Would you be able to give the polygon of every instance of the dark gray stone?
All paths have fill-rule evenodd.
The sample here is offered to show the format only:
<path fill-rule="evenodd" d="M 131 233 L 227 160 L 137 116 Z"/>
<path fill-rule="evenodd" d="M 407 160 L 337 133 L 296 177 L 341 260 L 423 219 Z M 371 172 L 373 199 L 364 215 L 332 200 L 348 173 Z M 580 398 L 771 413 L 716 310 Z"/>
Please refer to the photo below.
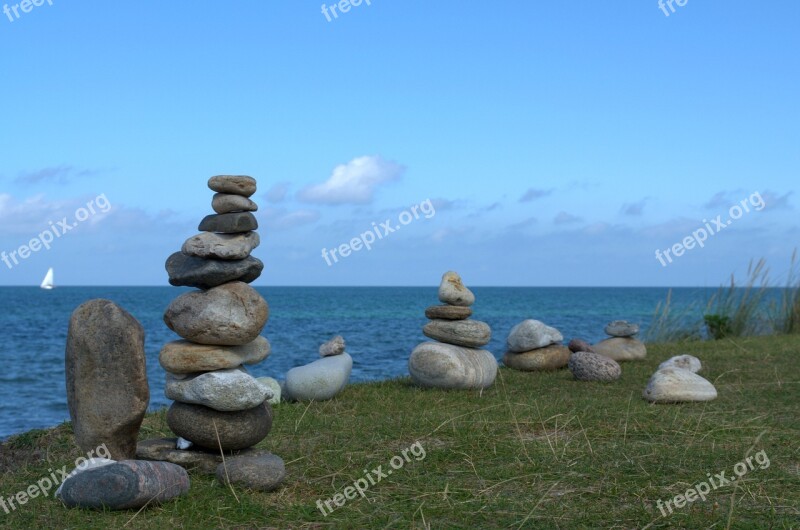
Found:
<path fill-rule="evenodd" d="M 154 506 L 188 493 L 190 486 L 190 479 L 185 469 L 173 463 L 130 460 L 126 460 L 81 472 L 65 481 L 57 497 L 68 507 L 120 510 L 141 508 L 145 506 Z"/>
<path fill-rule="evenodd" d="M 254 490 L 266 492 L 275 491 L 283 482 L 286 475 L 285 464 L 281 458 L 273 454 L 264 454 L 256 456 L 241 456 L 230 459 L 219 465 L 216 471 L 216 479 L 223 484 L 232 484 L 242 486 Z"/>
<path fill-rule="evenodd" d="M 260 260 L 251 256 L 242 260 L 220 260 L 199 258 L 186 255 L 180 252 L 176 252 L 169 257 L 166 262 L 166 269 L 169 275 L 169 283 L 174 286 L 186 286 L 207 289 L 233 281 L 238 281 L 250 283 L 260 276 L 264 266 Z"/>
<path fill-rule="evenodd" d="M 237 412 L 220 412 L 203 406 L 174 402 L 167 412 L 167 423 L 172 432 L 202 448 L 213 450 L 233 451 L 251 447 L 257 444 L 267 436 L 272 426 L 273 415 L 271 406 L 266 402 L 254 408 Z"/>
<path fill-rule="evenodd" d="M 237 213 L 215 214 L 209 215 L 204 218 L 199 225 L 198 230 L 202 231 L 220 233 L 241 233 L 256 230 L 258 226 L 257 220 L 253 214 L 249 212 L 235 212 Z"/>
<path fill-rule="evenodd" d="M 147 378 L 143 328 L 133 316 L 109 300 L 95 299 L 84 303 L 73 312 L 68 329 L 65 362 L 67 400 L 77 444 L 85 453 L 105 444 L 113 461 L 134 458 L 139 430 L 147 408 L 150 394 Z"/>

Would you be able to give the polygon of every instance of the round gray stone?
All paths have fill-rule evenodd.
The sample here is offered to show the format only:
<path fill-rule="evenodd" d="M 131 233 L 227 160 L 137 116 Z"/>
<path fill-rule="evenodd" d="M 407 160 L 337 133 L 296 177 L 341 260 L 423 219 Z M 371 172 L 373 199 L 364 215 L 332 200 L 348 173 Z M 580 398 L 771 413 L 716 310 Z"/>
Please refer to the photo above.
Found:
<path fill-rule="evenodd" d="M 709 401 L 717 398 L 717 392 L 713 384 L 702 377 L 688 370 L 679 368 L 665 368 L 657 371 L 650 379 L 642 396 L 647 400 L 656 403 L 670 403 L 704 401 Z"/>
<path fill-rule="evenodd" d="M 174 402 L 167 412 L 167 425 L 176 435 L 192 442 L 201 448 L 224 451 L 245 449 L 256 445 L 268 435 L 272 425 L 273 416 L 271 406 L 266 402 L 251 409 L 235 412 L 220 412 L 204 406 Z"/>
<path fill-rule="evenodd" d="M 165 394 L 168 399 L 185 403 L 201 405 L 220 411 L 238 411 L 250 409 L 262 403 L 272 397 L 272 391 L 263 385 L 241 368 L 221 370 L 189 375 L 179 375 L 167 373 Z"/>
<path fill-rule="evenodd" d="M 344 353 L 345 349 L 345 341 L 341 335 L 337 335 L 330 340 L 320 346 L 319 351 L 320 355 L 323 357 L 338 355 Z"/>
<path fill-rule="evenodd" d="M 543 323 L 537 320 L 528 319 L 513 327 L 510 332 L 507 341 L 508 351 L 520 353 L 540 348 L 563 341 L 563 336 L 558 330 Z"/>
<path fill-rule="evenodd" d="M 349 380 L 353 363 L 352 357 L 346 353 L 319 359 L 307 365 L 293 368 L 287 372 L 283 395 L 286 400 L 293 401 L 322 401 L 332 399 L 345 388 Z"/>
<path fill-rule="evenodd" d="M 204 291 L 197 291 L 183 294 L 174 300 L 168 307 L 164 315 L 164 320 L 168 327 L 183 338 L 199 344 L 235 346 L 246 344 L 256 339 L 268 320 L 269 312 L 267 303 L 251 286 L 241 282 L 232 282 Z"/>
<path fill-rule="evenodd" d="M 583 381 L 606 382 L 612 382 L 618 380 L 622 374 L 620 365 L 615 361 L 601 354 L 590 352 L 578 352 L 572 353 L 569 359 L 569 368 L 576 380 Z"/>
<path fill-rule="evenodd" d="M 687 354 L 675 356 L 661 363 L 658 368 L 660 370 L 666 368 L 679 368 L 686 369 L 694 373 L 699 372 L 702 368 L 702 363 L 698 358 Z"/>
<path fill-rule="evenodd" d="M 638 324 L 634 324 L 623 320 L 615 320 L 605 326 L 605 333 L 613 337 L 630 337 L 635 335 L 639 332 L 639 328 Z"/>
<path fill-rule="evenodd" d="M 489 343 L 491 339 L 491 328 L 484 322 L 473 320 L 433 320 L 424 326 L 423 333 L 428 337 L 441 342 L 469 348 L 479 348 Z"/>
<path fill-rule="evenodd" d="M 443 275 L 438 292 L 439 300 L 444 303 L 450 305 L 467 307 L 473 305 L 475 301 L 475 296 L 469 289 L 465 287 L 458 273 L 452 271 L 448 271 Z"/>
<path fill-rule="evenodd" d="M 250 254 L 261 243 L 257 232 L 246 232 L 238 234 L 221 234 L 210 232 L 203 232 L 186 240 L 182 247 L 182 252 L 187 255 L 202 258 L 229 260 L 239 260 L 247 258 Z"/>
<path fill-rule="evenodd" d="M 420 344 L 413 350 L 409 360 L 409 372 L 414 383 L 422 387 L 446 389 L 477 390 L 488 388 L 493 384 L 497 373 L 497 361 L 491 353 L 485 350 L 465 348 L 458 346 L 433 342 L 426 342 Z"/>
<path fill-rule="evenodd" d="M 260 276 L 264 266 L 260 260 L 251 256 L 241 260 L 220 260 L 200 258 L 186 255 L 181 252 L 176 252 L 169 257 L 166 262 L 166 269 L 169 275 L 169 283 L 174 286 L 185 286 L 206 289 L 212 288 L 233 281 L 240 281 L 248 284 Z"/>
<path fill-rule="evenodd" d="M 212 190 L 219 193 L 239 195 L 245 197 L 250 197 L 257 191 L 257 184 L 255 179 L 249 176 L 220 175 L 209 178 L 208 187 Z"/>
<path fill-rule="evenodd" d="M 244 196 L 233 194 L 217 193 L 213 196 L 212 203 L 212 208 L 216 213 L 220 214 L 245 211 L 253 212 L 258 210 L 258 207 L 256 203 Z"/>
<path fill-rule="evenodd" d="M 232 484 L 245 487 L 253 490 L 267 492 L 274 491 L 282 484 L 286 476 L 285 464 L 281 458 L 273 454 L 264 454 L 256 456 L 241 456 L 225 460 L 225 462 L 219 465 L 216 471 L 216 479 L 222 484 Z"/>

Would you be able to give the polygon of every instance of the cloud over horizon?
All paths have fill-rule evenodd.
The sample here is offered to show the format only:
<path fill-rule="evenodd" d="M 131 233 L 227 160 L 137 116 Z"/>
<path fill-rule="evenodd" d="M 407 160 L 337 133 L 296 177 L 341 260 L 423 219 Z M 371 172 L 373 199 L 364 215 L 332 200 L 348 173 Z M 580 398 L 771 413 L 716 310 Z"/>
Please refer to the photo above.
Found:
<path fill-rule="evenodd" d="M 345 164 L 340 164 L 334 168 L 331 175 L 325 182 L 302 189 L 298 195 L 298 199 L 304 202 L 330 205 L 351 204 L 368 204 L 373 201 L 377 188 L 383 184 L 399 180 L 405 171 L 404 166 L 375 155 L 358 157 Z"/>

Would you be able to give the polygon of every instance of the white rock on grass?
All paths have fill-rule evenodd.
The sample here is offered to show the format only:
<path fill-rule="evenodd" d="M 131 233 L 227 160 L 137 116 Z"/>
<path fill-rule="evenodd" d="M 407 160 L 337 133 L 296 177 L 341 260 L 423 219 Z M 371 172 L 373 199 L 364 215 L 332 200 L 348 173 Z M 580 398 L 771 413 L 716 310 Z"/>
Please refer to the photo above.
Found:
<path fill-rule="evenodd" d="M 563 342 L 563 336 L 558 330 L 543 323 L 537 320 L 527 319 L 513 327 L 509 334 L 507 341 L 508 351 L 520 353 Z"/>
<path fill-rule="evenodd" d="M 656 403 L 667 403 L 709 401 L 717 398 L 717 392 L 713 384 L 702 377 L 688 370 L 679 368 L 666 368 L 657 371 L 650 379 L 643 394 L 644 399 Z"/>
<path fill-rule="evenodd" d="M 195 375 L 181 376 L 168 373 L 165 393 L 167 398 L 172 400 L 190 404 L 202 405 L 215 410 L 225 412 L 231 412 L 252 409 L 272 397 L 272 391 L 260 383 L 242 368 L 208 372 Z"/>
<path fill-rule="evenodd" d="M 675 356 L 661 363 L 658 368 L 659 370 L 667 368 L 679 368 L 686 369 L 694 373 L 699 372 L 702 368 L 702 363 L 697 357 L 685 354 L 683 355 Z"/>
<path fill-rule="evenodd" d="M 270 405 L 276 405 L 281 402 L 282 388 L 281 384 L 273 378 L 269 377 L 259 377 L 257 381 L 268 388 L 272 391 L 272 397 L 267 400 Z"/>
<path fill-rule="evenodd" d="M 342 354 L 323 358 L 315 361 L 307 365 L 294 368 L 287 372 L 284 388 L 284 399 L 294 401 L 321 401 L 331 399 L 344 389 L 349 380 L 353 363 L 352 358 L 347 352 Z"/>

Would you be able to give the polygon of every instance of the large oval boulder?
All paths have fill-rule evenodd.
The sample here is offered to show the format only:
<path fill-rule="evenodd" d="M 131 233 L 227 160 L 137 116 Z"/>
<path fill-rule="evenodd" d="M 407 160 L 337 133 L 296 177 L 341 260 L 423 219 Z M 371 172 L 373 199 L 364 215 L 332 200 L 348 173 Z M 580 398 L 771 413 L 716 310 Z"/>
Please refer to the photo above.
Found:
<path fill-rule="evenodd" d="M 204 406 L 174 402 L 167 412 L 167 424 L 173 433 L 205 449 L 229 451 L 248 448 L 257 444 L 268 435 L 272 425 L 273 415 L 271 407 L 267 402 L 251 409 L 235 412 L 220 412 Z"/>
<path fill-rule="evenodd" d="M 135 458 L 138 433 L 149 403 L 150 394 L 147 378 L 143 328 L 133 316 L 109 300 L 95 299 L 84 303 L 73 312 L 68 328 L 65 363 L 67 401 L 77 444 L 86 453 L 105 444 L 111 459 L 122 460 Z"/>
<path fill-rule="evenodd" d="M 680 368 L 665 368 L 657 371 L 650 379 L 642 396 L 647 400 L 656 403 L 669 403 L 703 401 L 709 401 L 717 398 L 717 391 L 711 382 L 689 370 Z"/>
<path fill-rule="evenodd" d="M 247 344 L 257 338 L 267 321 L 269 312 L 267 303 L 253 288 L 242 282 L 232 282 L 204 291 L 197 291 L 184 294 L 173 300 L 165 312 L 164 320 L 169 328 L 185 339 L 199 344 L 236 346 Z"/>
<path fill-rule="evenodd" d="M 458 346 L 433 342 L 425 342 L 417 346 L 412 352 L 408 364 L 410 375 L 416 384 L 423 387 L 447 389 L 485 389 L 492 385 L 496 377 L 498 365 L 496 360 L 492 354 L 486 350 L 466 348 Z"/>

